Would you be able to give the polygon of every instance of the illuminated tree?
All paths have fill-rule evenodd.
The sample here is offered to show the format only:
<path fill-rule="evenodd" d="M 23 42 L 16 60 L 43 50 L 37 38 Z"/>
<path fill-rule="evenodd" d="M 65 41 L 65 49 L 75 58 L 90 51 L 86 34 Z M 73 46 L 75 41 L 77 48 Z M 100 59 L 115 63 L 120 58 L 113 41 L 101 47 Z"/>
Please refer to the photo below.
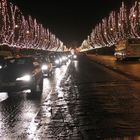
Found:
<path fill-rule="evenodd" d="M 51 34 L 50 35 L 49 29 L 44 28 L 43 25 L 37 22 L 35 18 L 34 20 L 31 16 L 29 16 L 25 18 L 19 8 L 11 3 L 7 3 L 7 1 L 5 0 L 1 0 L 0 3 L 0 44 L 6 44 L 12 47 L 20 48 L 20 49 L 24 48 L 29 49 L 51 50 L 59 50 L 59 47 L 61 47 L 59 39 L 56 40 L 56 39 L 55 35 Z"/>
<path fill-rule="evenodd" d="M 92 33 L 90 35 L 90 41 L 94 49 L 95 48 L 108 46 L 112 46 L 112 45 L 117 43 L 118 40 L 129 38 L 136 38 L 140 37 L 140 3 L 139 1 L 135 1 L 135 2 L 130 9 L 122 2 L 122 6 L 120 8 L 118 12 L 114 11 L 111 12 L 108 17 L 103 18 L 100 23 L 99 23 L 92 29 Z"/>

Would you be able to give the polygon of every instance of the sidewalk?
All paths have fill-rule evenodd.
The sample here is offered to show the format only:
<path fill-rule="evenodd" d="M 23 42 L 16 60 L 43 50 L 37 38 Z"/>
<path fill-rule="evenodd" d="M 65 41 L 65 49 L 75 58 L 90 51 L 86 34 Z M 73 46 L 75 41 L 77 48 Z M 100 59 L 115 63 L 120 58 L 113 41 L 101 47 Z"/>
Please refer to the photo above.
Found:
<path fill-rule="evenodd" d="M 127 76 L 131 79 L 136 80 L 140 80 L 140 76 L 139 71 L 140 73 L 140 61 L 125 61 L 119 62 L 115 60 L 117 59 L 113 56 L 96 55 L 87 55 L 89 58 L 97 63 L 105 66 L 106 67 L 119 73 Z"/>

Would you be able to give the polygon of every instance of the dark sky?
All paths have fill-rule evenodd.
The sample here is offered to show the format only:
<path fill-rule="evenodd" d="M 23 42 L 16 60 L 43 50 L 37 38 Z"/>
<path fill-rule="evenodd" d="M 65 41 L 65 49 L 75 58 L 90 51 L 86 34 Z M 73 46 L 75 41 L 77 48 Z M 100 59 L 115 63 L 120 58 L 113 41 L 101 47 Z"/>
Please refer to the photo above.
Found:
<path fill-rule="evenodd" d="M 49 0 L 51 1 L 45 0 L 7 0 L 17 5 L 23 13 L 25 15 L 31 15 L 32 17 L 37 19 L 37 21 L 41 23 L 60 39 L 68 47 L 72 45 L 81 45 L 82 41 L 87 38 L 87 37 L 91 32 L 94 27 L 100 20 L 106 16 L 113 10 L 117 10 L 120 8 L 122 0 L 91 0 L 93 1 L 85 0 L 56 0 Z M 130 3 L 134 0 L 124 0 L 125 3 Z"/>

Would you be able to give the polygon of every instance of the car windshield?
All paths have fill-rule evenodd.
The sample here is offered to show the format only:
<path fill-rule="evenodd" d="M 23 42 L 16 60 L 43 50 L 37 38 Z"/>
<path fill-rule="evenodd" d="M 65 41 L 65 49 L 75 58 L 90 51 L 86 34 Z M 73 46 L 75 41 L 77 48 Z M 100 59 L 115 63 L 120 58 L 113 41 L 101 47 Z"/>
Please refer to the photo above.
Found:
<path fill-rule="evenodd" d="M 8 65 L 29 65 L 30 64 L 31 65 L 32 64 L 32 60 L 28 58 L 14 58 L 12 59 L 8 59 L 6 63 Z"/>

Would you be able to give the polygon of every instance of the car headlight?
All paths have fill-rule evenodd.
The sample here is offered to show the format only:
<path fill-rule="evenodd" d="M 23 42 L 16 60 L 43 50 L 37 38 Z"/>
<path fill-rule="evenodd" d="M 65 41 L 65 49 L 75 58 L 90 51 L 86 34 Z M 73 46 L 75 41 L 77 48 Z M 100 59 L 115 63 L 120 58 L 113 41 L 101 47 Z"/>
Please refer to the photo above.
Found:
<path fill-rule="evenodd" d="M 2 69 L 2 66 L 0 64 L 0 69 Z"/>
<path fill-rule="evenodd" d="M 75 55 L 72 57 L 76 59 L 78 57 Z"/>
<path fill-rule="evenodd" d="M 66 59 L 67 58 L 63 56 L 62 59 L 63 60 L 65 61 Z"/>
<path fill-rule="evenodd" d="M 30 81 L 31 80 L 31 76 L 29 75 L 25 75 L 21 77 L 19 77 L 15 80 L 17 81 Z"/>
<path fill-rule="evenodd" d="M 59 60 L 55 60 L 55 63 L 58 64 L 59 64 L 60 61 Z"/>
<path fill-rule="evenodd" d="M 47 70 L 48 68 L 48 66 L 46 65 L 42 65 L 41 69 L 42 67 L 42 70 Z"/>

